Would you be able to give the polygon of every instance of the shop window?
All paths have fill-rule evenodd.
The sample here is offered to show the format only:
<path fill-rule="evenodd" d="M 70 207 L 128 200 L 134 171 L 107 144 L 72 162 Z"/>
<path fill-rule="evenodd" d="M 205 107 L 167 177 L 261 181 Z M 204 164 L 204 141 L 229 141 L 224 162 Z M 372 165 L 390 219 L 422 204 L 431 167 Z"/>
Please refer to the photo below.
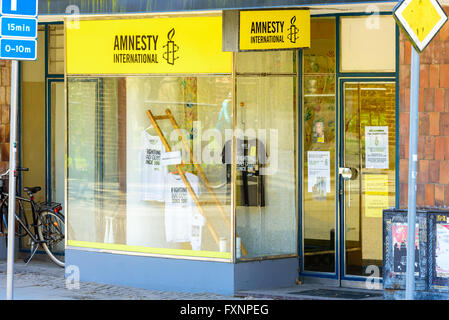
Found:
<path fill-rule="evenodd" d="M 345 17 L 341 18 L 341 28 L 340 32 L 341 36 L 341 72 L 395 72 L 395 57 L 396 51 L 395 28 L 396 24 L 392 16 L 376 15 L 371 16 L 357 17 Z"/>
<path fill-rule="evenodd" d="M 64 74 L 64 29 L 63 25 L 49 25 L 48 30 L 48 74 Z"/>
<path fill-rule="evenodd" d="M 232 80 L 231 76 L 199 76 L 195 77 L 173 76 L 161 77 L 144 77 L 68 78 L 68 207 L 68 237 L 69 245 L 82 245 L 86 243 L 95 243 L 94 247 L 154 254 L 219 258 L 230 259 L 231 229 L 231 190 L 228 185 L 226 166 L 222 159 L 225 131 L 231 128 L 232 110 L 231 104 Z M 159 127 L 152 123 L 151 119 L 155 120 Z M 171 149 L 166 147 L 164 138 Z M 176 166 L 182 162 L 183 167 Z"/>
<path fill-rule="evenodd" d="M 237 76 L 235 148 L 235 165 L 236 259 L 246 259 L 284 255 L 295 255 L 297 251 L 296 188 L 296 143 L 297 130 L 296 96 L 295 51 L 276 51 L 259 53 L 237 53 Z M 256 72 L 264 75 L 255 76 Z M 231 152 L 224 152 L 230 156 Z"/>
<path fill-rule="evenodd" d="M 336 186 L 335 179 L 336 145 L 337 138 L 336 127 L 336 28 L 335 19 L 331 18 L 312 19 L 311 26 L 311 48 L 303 51 L 303 66 L 304 70 L 303 81 L 303 131 L 302 135 L 303 155 L 303 180 L 302 184 L 303 196 L 303 230 L 304 270 L 309 271 L 333 272 L 335 268 L 335 194 Z"/>
<path fill-rule="evenodd" d="M 238 74 L 243 73 L 269 73 L 273 74 L 284 73 L 294 73 L 296 70 L 296 51 L 290 50 L 284 51 L 277 51 L 255 52 L 241 52 L 236 55 L 236 70 Z"/>

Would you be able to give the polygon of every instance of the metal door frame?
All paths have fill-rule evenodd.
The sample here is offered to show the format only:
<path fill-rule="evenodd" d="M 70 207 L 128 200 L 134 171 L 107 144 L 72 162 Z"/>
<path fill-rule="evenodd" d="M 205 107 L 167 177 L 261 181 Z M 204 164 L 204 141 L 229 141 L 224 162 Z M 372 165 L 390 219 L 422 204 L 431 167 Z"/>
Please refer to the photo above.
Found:
<path fill-rule="evenodd" d="M 366 281 L 369 279 L 373 279 L 382 285 L 382 274 L 375 278 L 369 275 L 366 276 L 346 275 L 345 270 L 346 257 L 345 252 L 345 221 L 344 200 L 345 194 L 344 185 L 344 181 L 338 173 L 338 169 L 337 168 L 338 182 L 337 192 L 339 217 L 338 224 L 339 235 L 337 243 L 338 266 L 337 271 L 341 288 L 342 287 L 347 287 L 366 288 Z M 339 112 L 338 117 L 338 136 L 337 140 L 338 160 L 338 167 L 344 167 L 344 131 L 345 127 L 344 124 L 345 108 L 344 83 L 383 83 L 387 82 L 396 85 L 395 92 L 397 96 L 397 85 L 395 77 L 348 77 L 346 78 L 340 78 L 338 84 L 338 96 L 339 94 L 337 112 Z M 396 107 L 396 131 L 398 130 L 397 125 L 398 112 Z M 395 146 L 397 146 L 397 135 L 395 135 Z M 394 171 L 398 170 L 397 163 Z M 399 150 L 396 150 L 396 157 Z"/>
<path fill-rule="evenodd" d="M 46 115 L 45 120 L 45 182 L 45 193 L 46 201 L 53 201 L 52 196 L 53 182 L 52 171 L 52 165 L 53 161 L 52 154 L 52 146 L 53 142 L 52 137 L 52 112 L 53 114 L 52 105 L 53 100 L 52 93 L 52 83 L 64 83 L 64 79 L 59 77 L 48 77 L 46 80 L 46 84 L 45 111 Z"/>
<path fill-rule="evenodd" d="M 340 71 L 341 64 L 340 57 L 340 44 L 341 36 L 340 23 L 341 17 L 354 16 L 365 16 L 371 13 L 359 13 L 352 13 L 330 14 L 314 15 L 313 18 L 335 18 L 336 28 L 336 71 L 335 75 L 336 89 L 335 93 L 336 97 L 336 161 L 335 165 L 336 173 L 336 181 L 339 181 L 338 168 L 340 164 L 340 135 L 341 133 L 340 120 L 342 104 L 341 84 L 347 81 L 357 82 L 366 81 L 380 81 L 384 80 L 394 82 L 396 86 L 396 130 L 395 134 L 396 144 L 396 191 L 396 208 L 399 208 L 399 189 L 398 185 L 399 177 L 399 89 L 400 40 L 399 27 L 395 25 L 395 35 L 396 49 L 395 62 L 396 60 L 395 70 L 391 72 L 365 72 L 361 71 L 347 72 Z M 333 273 L 310 271 L 304 270 L 304 246 L 303 202 L 303 164 L 304 158 L 302 140 L 299 138 L 299 157 L 300 179 L 298 179 L 298 189 L 299 194 L 298 201 L 299 219 L 298 240 L 299 247 L 298 250 L 300 259 L 298 273 L 300 278 L 305 278 L 311 282 L 323 283 L 330 286 L 339 286 L 360 287 L 365 288 L 366 277 L 343 277 L 340 266 L 344 265 L 341 258 L 341 241 L 345 237 L 340 233 L 341 223 L 341 214 L 340 199 L 336 201 L 335 226 L 336 230 L 335 239 L 335 269 Z M 303 104 L 301 96 L 303 92 L 303 86 L 302 82 L 304 77 L 302 66 L 303 62 L 303 55 L 301 49 L 298 58 L 300 62 L 298 78 L 298 106 L 300 119 L 299 126 L 299 131 L 301 135 L 303 128 L 302 112 Z M 339 198 L 339 189 L 340 183 L 336 183 L 336 197 Z M 391 12 L 379 12 L 380 15 L 391 15 Z"/>

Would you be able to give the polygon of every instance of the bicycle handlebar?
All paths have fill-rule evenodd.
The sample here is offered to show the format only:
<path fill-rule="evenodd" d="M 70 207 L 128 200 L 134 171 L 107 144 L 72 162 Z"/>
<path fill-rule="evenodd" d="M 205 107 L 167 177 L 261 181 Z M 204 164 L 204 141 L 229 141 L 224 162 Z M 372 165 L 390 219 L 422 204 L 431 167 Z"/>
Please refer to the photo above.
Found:
<path fill-rule="evenodd" d="M 29 168 L 21 167 L 17 167 L 16 170 L 16 172 L 21 171 L 29 171 Z M 10 169 L 7 170 L 7 171 L 1 174 L 0 173 L 0 177 L 3 177 L 8 175 L 10 171 Z"/>

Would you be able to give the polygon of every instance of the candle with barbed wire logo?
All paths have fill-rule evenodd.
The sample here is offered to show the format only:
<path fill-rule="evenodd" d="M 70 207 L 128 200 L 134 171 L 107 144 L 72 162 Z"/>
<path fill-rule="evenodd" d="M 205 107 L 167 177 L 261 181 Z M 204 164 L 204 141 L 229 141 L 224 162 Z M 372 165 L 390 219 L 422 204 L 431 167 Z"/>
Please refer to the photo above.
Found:
<path fill-rule="evenodd" d="M 180 57 L 175 56 L 175 53 L 179 51 L 179 46 L 175 44 L 176 43 L 172 40 L 175 34 L 175 29 L 173 28 L 168 32 L 167 36 L 168 40 L 166 45 L 163 47 L 166 48 L 166 52 L 164 52 L 163 57 L 167 62 L 169 64 L 174 65 L 175 60 L 176 60 Z"/>
<path fill-rule="evenodd" d="M 296 40 L 300 37 L 297 35 L 299 32 L 299 28 L 297 28 L 295 24 L 296 20 L 296 16 L 293 16 L 290 22 L 291 22 L 291 24 L 290 28 L 287 29 L 289 33 L 287 36 L 287 37 L 292 43 L 296 43 Z"/>

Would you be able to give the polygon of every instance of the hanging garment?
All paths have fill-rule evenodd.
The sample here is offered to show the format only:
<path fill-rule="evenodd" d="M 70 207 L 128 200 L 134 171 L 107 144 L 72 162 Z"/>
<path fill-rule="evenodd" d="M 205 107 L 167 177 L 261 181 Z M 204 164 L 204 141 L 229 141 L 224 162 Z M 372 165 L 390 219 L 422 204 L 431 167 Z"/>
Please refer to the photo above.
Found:
<path fill-rule="evenodd" d="M 167 242 L 189 242 L 191 241 L 193 217 L 195 214 L 199 214 L 195 203 L 180 175 L 168 173 L 165 178 L 165 233 Z M 197 176 L 186 171 L 185 175 L 196 195 L 199 196 L 199 180 Z"/>
<path fill-rule="evenodd" d="M 248 139 L 246 137 L 243 139 L 236 139 L 236 167 L 237 175 L 236 179 L 237 187 L 237 195 L 236 197 L 238 206 L 256 206 L 265 207 L 265 197 L 264 176 L 259 174 L 259 168 L 267 163 L 267 157 L 264 144 L 257 139 Z M 224 145 L 222 153 L 222 162 L 227 164 L 227 177 L 228 187 L 230 191 L 232 156 L 232 140 L 228 140 Z"/>
<path fill-rule="evenodd" d="M 197 212 L 192 216 L 191 231 L 191 237 L 190 241 L 192 248 L 192 250 L 201 250 L 202 236 L 202 228 L 204 227 L 205 223 L 205 219 L 201 214 Z"/>
<path fill-rule="evenodd" d="M 167 171 L 167 167 L 161 164 L 161 156 L 164 151 L 164 147 L 161 140 L 158 136 L 152 136 L 144 130 L 141 135 L 141 171 L 142 175 L 141 180 L 141 199 L 148 201 L 164 201 L 164 195 L 165 175 Z"/>

